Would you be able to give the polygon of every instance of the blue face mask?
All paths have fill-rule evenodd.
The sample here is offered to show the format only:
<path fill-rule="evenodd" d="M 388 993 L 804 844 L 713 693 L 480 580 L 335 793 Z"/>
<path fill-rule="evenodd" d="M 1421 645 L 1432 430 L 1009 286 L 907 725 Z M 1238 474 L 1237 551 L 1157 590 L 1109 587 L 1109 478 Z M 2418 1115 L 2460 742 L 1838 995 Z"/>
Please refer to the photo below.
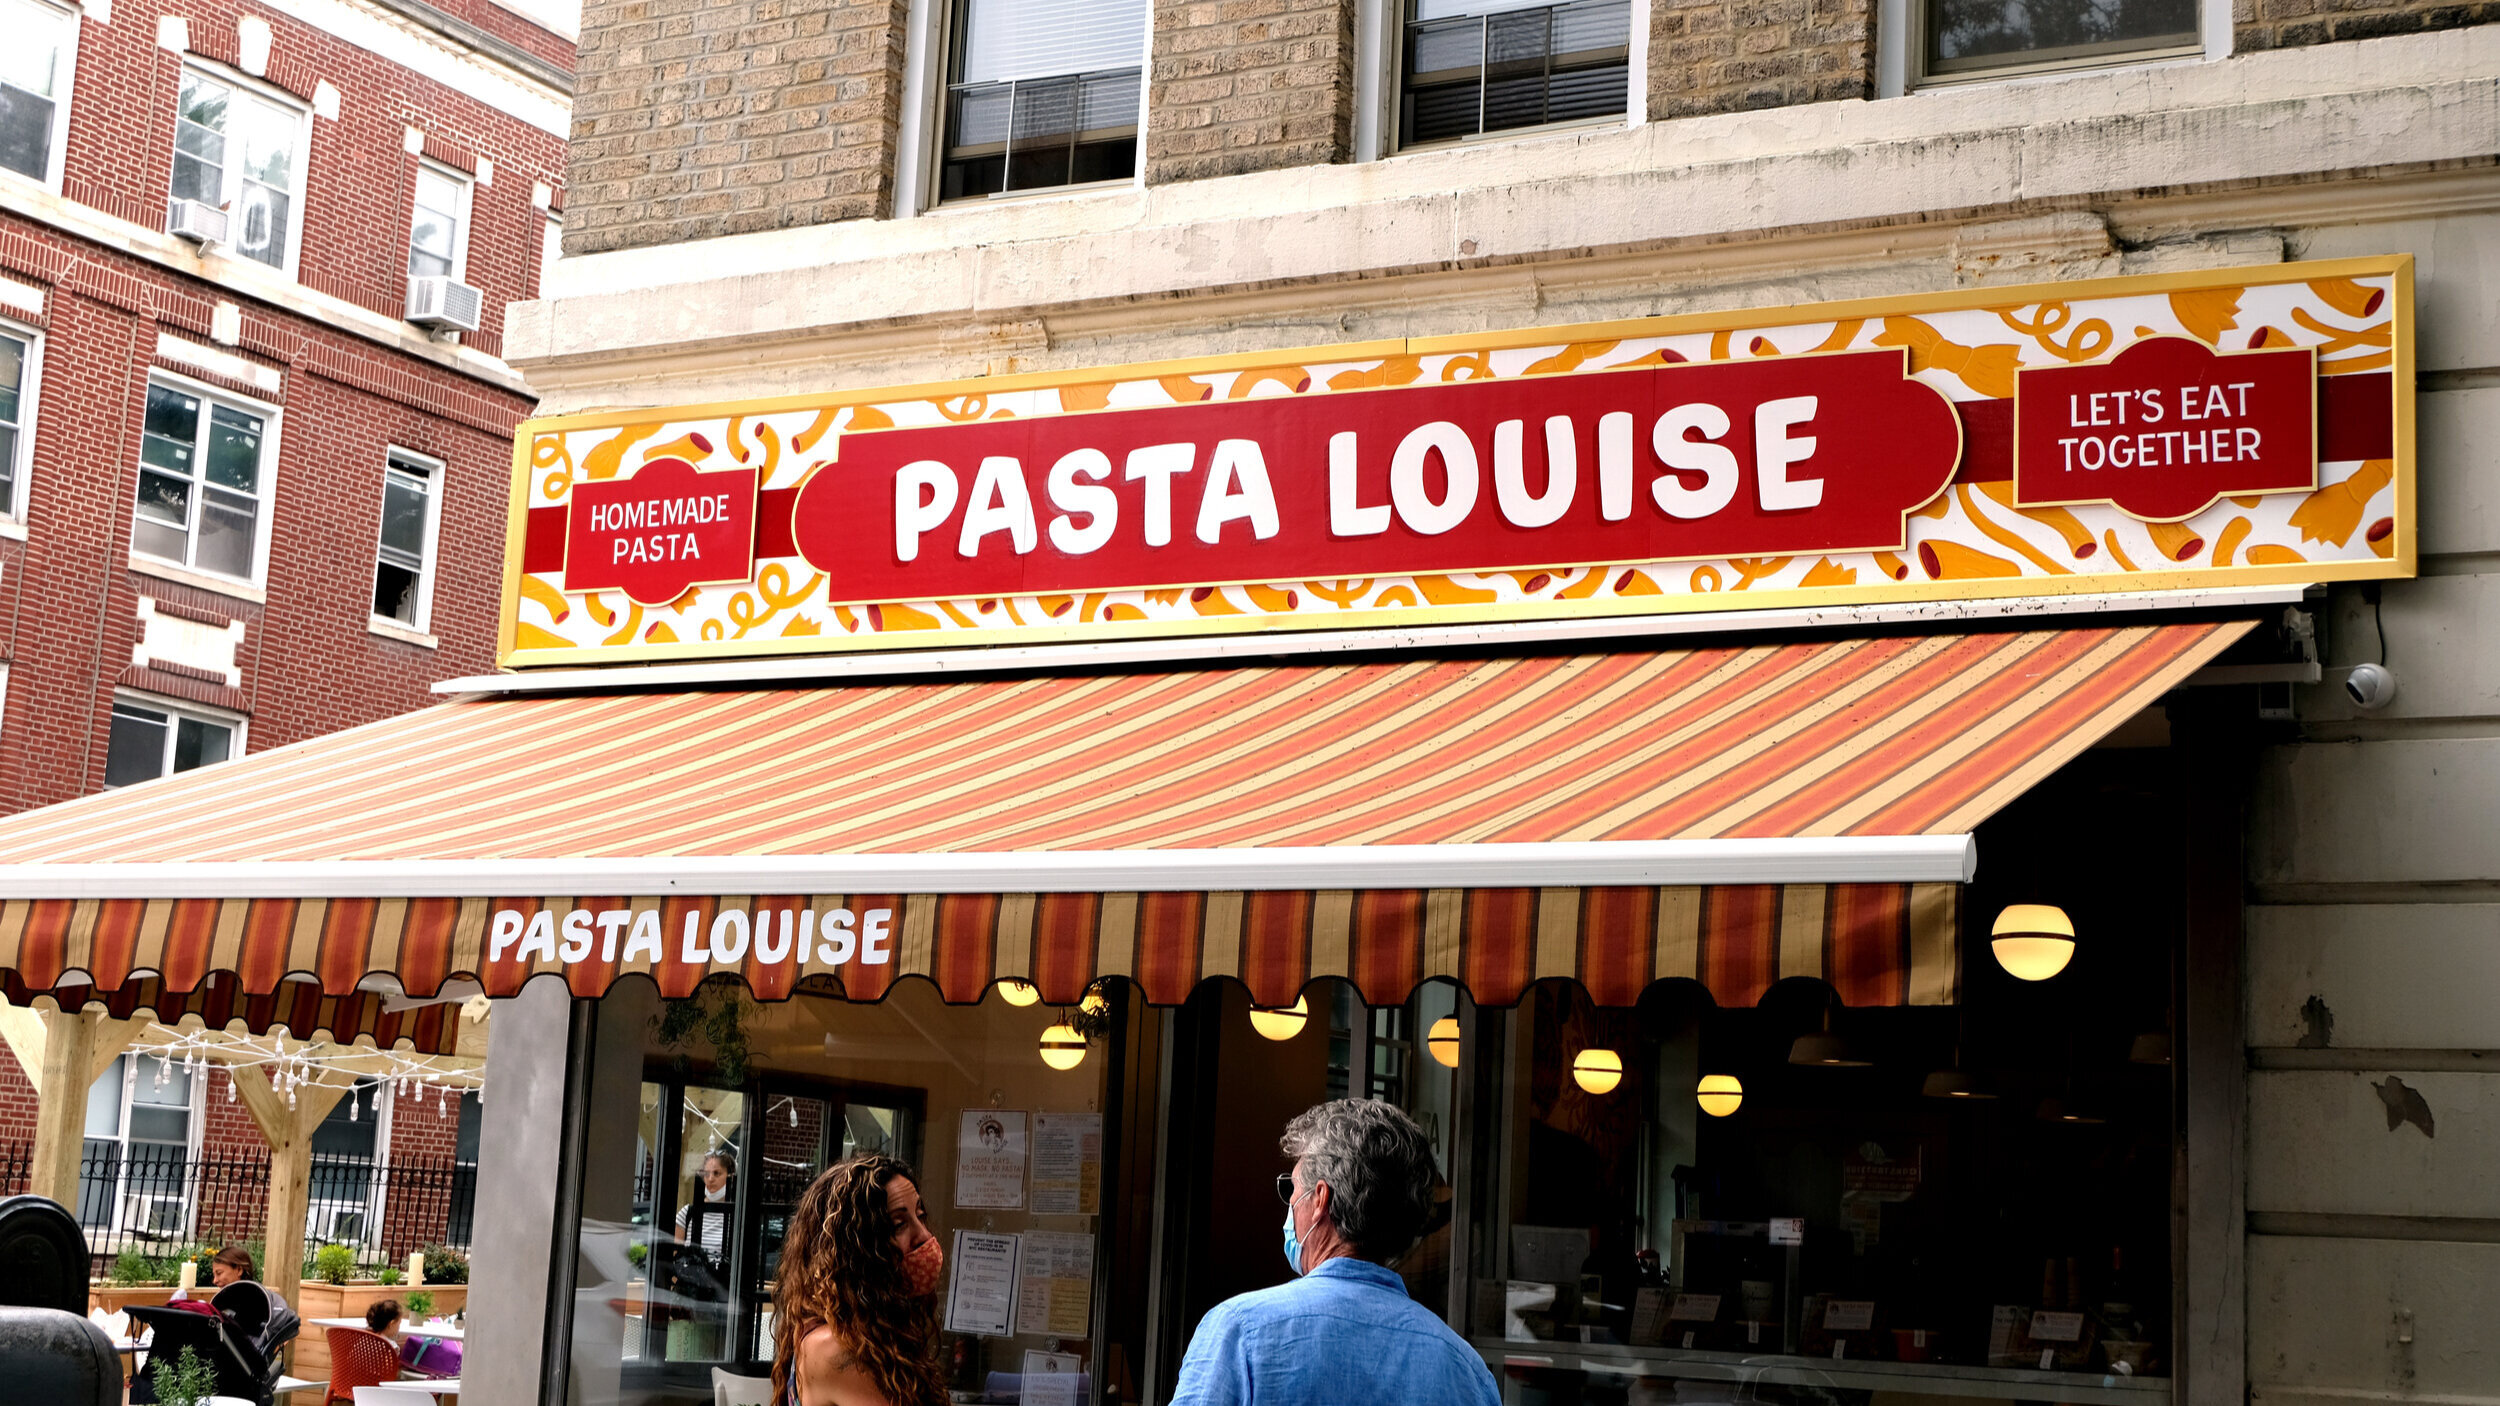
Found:
<path fill-rule="evenodd" d="M 1283 1249 L 1285 1257 L 1294 1274 L 1298 1277 L 1304 1272 L 1302 1266 L 1302 1246 L 1296 1227 L 1291 1205 L 1287 1204 L 1283 1224 Z"/>

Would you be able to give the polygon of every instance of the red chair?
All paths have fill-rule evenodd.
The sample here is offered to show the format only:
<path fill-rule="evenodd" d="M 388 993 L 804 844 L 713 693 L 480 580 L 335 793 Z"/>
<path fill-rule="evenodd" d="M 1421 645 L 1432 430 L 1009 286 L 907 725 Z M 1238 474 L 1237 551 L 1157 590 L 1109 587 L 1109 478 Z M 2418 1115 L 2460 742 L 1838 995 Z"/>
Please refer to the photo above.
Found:
<path fill-rule="evenodd" d="M 401 1369 L 398 1348 L 386 1337 L 363 1329 L 337 1326 L 325 1328 L 333 1366 L 323 1406 L 337 1406 L 337 1402 L 353 1406 L 355 1388 L 377 1386 L 400 1379 Z"/>

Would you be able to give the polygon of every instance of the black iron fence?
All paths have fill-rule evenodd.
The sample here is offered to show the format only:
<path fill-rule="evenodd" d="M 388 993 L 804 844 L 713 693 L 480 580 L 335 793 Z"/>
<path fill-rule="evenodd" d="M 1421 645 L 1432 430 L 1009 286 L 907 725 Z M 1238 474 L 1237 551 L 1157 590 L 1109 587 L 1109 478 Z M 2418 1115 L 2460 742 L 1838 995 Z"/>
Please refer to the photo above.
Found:
<path fill-rule="evenodd" d="M 83 1151 L 77 1212 L 99 1275 L 172 1276 L 167 1264 L 191 1247 L 237 1244 L 256 1249 L 264 1245 L 271 1160 L 265 1151 L 209 1149 L 195 1154 L 178 1145 L 88 1140 Z M 344 1245 L 361 1273 L 404 1263 L 411 1250 L 437 1244 L 467 1250 L 474 1220 L 477 1168 L 451 1159 L 406 1158 L 390 1161 L 316 1156 L 309 1167 L 304 1237 L 307 1260 L 323 1245 Z M 32 1175 L 32 1147 L 24 1142 L 0 1142 L 0 1193 L 24 1192 Z"/>

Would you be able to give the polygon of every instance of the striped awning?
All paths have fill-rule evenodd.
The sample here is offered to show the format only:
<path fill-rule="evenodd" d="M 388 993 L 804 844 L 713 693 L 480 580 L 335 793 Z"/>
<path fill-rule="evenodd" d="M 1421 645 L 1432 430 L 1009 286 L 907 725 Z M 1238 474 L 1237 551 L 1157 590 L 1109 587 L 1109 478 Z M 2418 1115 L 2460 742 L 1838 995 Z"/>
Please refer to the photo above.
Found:
<path fill-rule="evenodd" d="M 1241 978 L 1260 1002 L 1287 1003 L 1309 978 L 1345 976 L 1376 1002 L 1444 977 L 1499 1005 L 1542 977 L 1574 977 L 1610 1005 L 1670 976 L 1702 980 L 1722 1003 L 1747 1003 L 1784 976 L 1825 978 L 1854 1003 L 1952 1000 L 1956 879 L 1932 855 L 2158 697 L 2246 631 L 2244 621 L 1789 641 L 1650 652 L 1382 661 L 696 692 L 631 692 L 459 702 L 185 775 L 0 821 L 0 967 L 29 989 L 154 977 L 179 990 L 223 970 L 257 993 L 296 973 L 338 996 L 380 971 L 420 996 L 461 975 L 500 995 L 545 972 L 592 996 L 625 972 L 648 972 L 672 996 L 725 972 L 772 999 L 814 981 L 872 999 L 909 974 L 972 1001 L 995 979 L 1032 978 L 1054 1002 L 1114 975 L 1169 1003 L 1212 976 Z"/>
<path fill-rule="evenodd" d="M 343 995 L 329 995 L 317 983 L 299 980 L 277 982 L 274 990 L 247 993 L 243 980 L 231 972 L 211 972 L 184 990 L 159 977 L 129 977 L 103 986 L 71 979 L 43 989 L 29 989 L 12 973 L 0 980 L 0 996 L 16 1005 L 72 1011 L 94 1008 L 114 1019 L 144 1018 L 166 1026 L 179 1026 L 194 1017 L 207 1029 L 260 1035 L 283 1034 L 296 1038 L 433 1055 L 453 1055 L 458 1048 L 460 1004 L 456 1000 L 396 1009 L 383 993 L 359 990 Z M 115 906 L 96 902 L 85 907 L 98 918 L 112 912 Z"/>

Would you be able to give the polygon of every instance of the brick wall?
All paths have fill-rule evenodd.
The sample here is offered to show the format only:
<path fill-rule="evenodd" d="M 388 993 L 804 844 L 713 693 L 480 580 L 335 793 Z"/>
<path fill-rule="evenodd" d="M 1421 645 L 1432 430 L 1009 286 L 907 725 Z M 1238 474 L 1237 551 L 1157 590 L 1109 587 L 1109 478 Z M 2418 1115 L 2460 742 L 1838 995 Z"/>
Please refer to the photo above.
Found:
<path fill-rule="evenodd" d="M 1873 93 L 1876 7 L 1872 0 L 1652 0 L 1649 57 L 1649 116 L 1660 119 L 1867 97 Z"/>
<path fill-rule="evenodd" d="M 1155 0 L 1148 88 L 1146 179 L 1158 183 L 1348 160 L 1351 153 L 1354 69 L 1353 0 Z"/>
<path fill-rule="evenodd" d="M 132 571 L 129 546 L 145 393 L 159 330 L 205 342 L 212 287 L 13 216 L 0 216 L 0 269 L 49 287 L 27 501 L 27 539 L 0 552 L 0 642 L 11 668 L 0 730 L 0 808 L 20 809 L 89 793 L 101 783 L 113 689 L 129 672 L 141 594 L 245 625 L 239 688 L 200 698 L 187 680 L 149 677 L 137 686 L 247 711 L 252 752 L 427 705 L 433 679 L 491 668 L 510 457 L 508 433 L 529 402 L 450 371 L 388 352 L 322 324 L 256 306 L 244 311 L 237 354 L 283 374 L 278 444 L 266 506 L 271 522 L 265 605 Z M 385 450 L 396 444 L 445 461 L 431 650 L 368 630 Z"/>
<path fill-rule="evenodd" d="M 493 165 L 493 184 L 473 184 L 464 279 L 484 294 L 483 327 L 468 340 L 490 354 L 500 350 L 504 304 L 536 295 L 545 216 L 533 205 L 534 184 L 563 185 L 564 141 L 459 91 L 268 7 L 239 0 L 117 6 L 111 24 L 81 21 L 62 189 L 72 200 L 159 229 L 172 171 L 176 99 L 186 58 L 156 46 L 159 14 L 187 19 L 192 61 L 230 69 L 239 61 L 238 22 L 248 14 L 270 23 L 273 38 L 264 83 L 309 106 L 324 81 L 341 93 L 338 119 L 313 117 L 297 223 L 300 230 L 298 278 L 307 286 L 396 318 L 405 308 L 407 251 L 419 157 L 406 151 L 405 131 L 412 126 L 426 134 L 428 154 L 475 176 L 482 158 Z"/>
<path fill-rule="evenodd" d="M 2473 3 L 2450 3 L 2445 0 L 2303 0 L 2233 0 L 2234 42 L 2236 50 L 2252 51 L 2488 24 L 2500 22 L 2500 3 L 2484 0 Z"/>
<path fill-rule="evenodd" d="M 587 0 L 575 107 L 564 245 L 570 254 L 887 215 L 891 211 L 903 70 L 905 0 Z"/>

